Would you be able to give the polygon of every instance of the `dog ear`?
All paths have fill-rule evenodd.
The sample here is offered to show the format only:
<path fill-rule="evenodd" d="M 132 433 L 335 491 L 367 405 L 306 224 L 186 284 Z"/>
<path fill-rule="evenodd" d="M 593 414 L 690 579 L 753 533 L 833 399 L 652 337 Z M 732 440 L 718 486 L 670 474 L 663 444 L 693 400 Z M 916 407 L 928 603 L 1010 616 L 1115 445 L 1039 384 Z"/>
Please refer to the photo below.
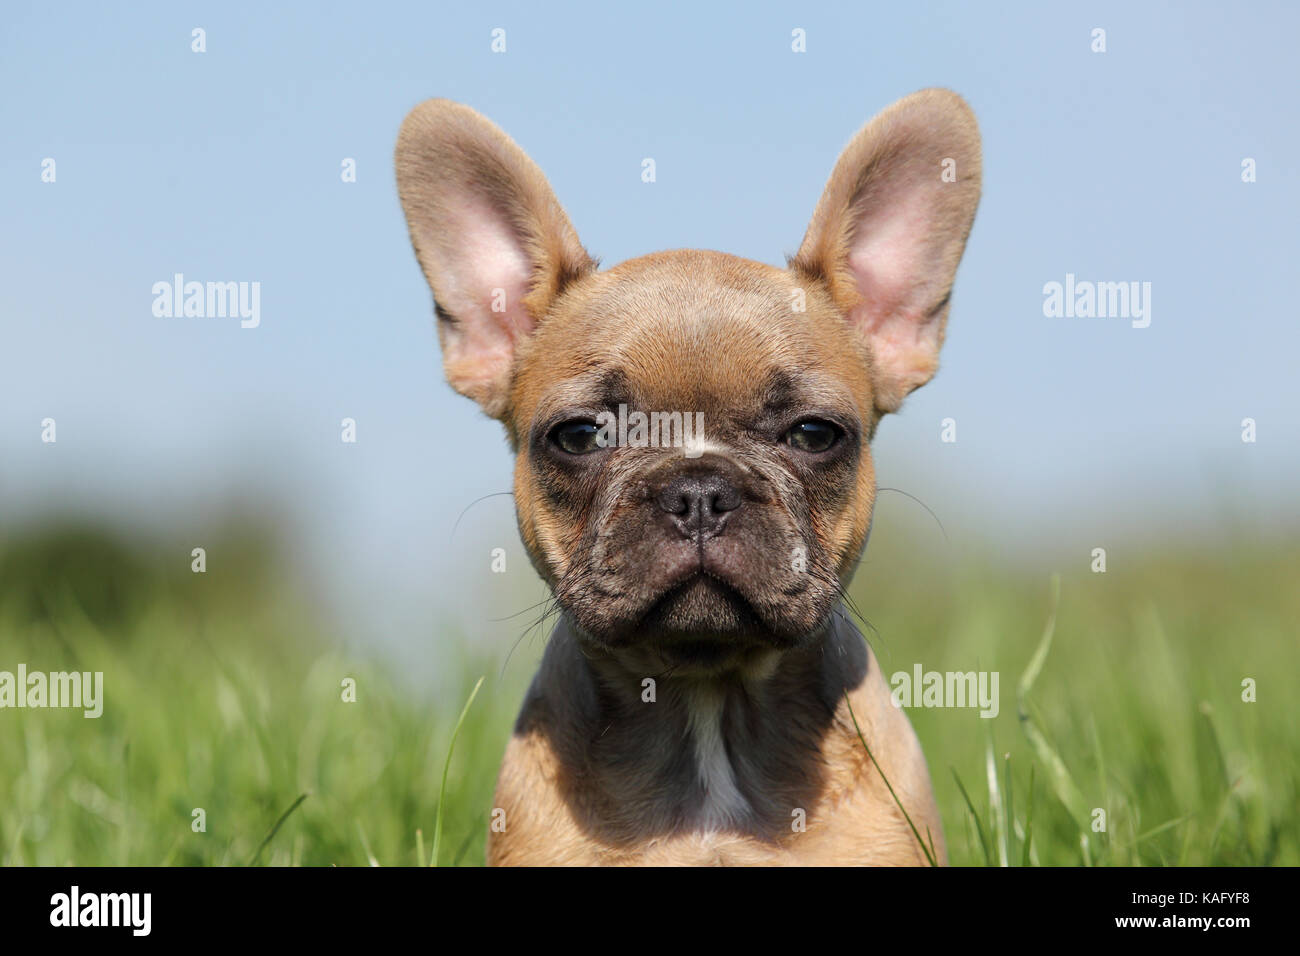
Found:
<path fill-rule="evenodd" d="M 858 132 L 839 157 L 798 252 L 789 265 L 802 277 L 825 283 L 837 305 L 868 340 L 872 355 L 876 413 L 895 412 L 906 395 L 933 377 L 944 336 L 950 290 L 973 220 L 981 189 L 981 148 L 976 120 L 964 100 L 948 90 L 930 89 L 910 95 L 886 109 Z"/>
<path fill-rule="evenodd" d="M 445 376 L 455 390 L 475 400 L 491 416 L 502 419 L 507 411 L 515 349 L 532 332 L 567 283 L 596 269 L 540 170 L 497 126 L 469 107 L 440 98 L 421 103 L 404 120 L 394 154 L 399 192 L 415 253 L 434 294 Z"/>

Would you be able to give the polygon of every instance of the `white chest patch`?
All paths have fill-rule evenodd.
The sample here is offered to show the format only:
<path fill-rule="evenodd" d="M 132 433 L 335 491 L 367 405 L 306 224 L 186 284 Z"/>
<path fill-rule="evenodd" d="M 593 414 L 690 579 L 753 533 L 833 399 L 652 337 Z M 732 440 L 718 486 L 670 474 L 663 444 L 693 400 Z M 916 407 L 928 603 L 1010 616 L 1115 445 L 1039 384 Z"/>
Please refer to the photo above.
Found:
<path fill-rule="evenodd" d="M 693 743 L 698 777 L 705 791 L 704 823 L 707 828 L 714 829 L 741 821 L 750 811 L 748 803 L 738 788 L 722 734 L 721 721 L 724 703 L 724 693 L 718 688 L 702 682 L 691 689 L 686 696 L 689 730 Z"/>

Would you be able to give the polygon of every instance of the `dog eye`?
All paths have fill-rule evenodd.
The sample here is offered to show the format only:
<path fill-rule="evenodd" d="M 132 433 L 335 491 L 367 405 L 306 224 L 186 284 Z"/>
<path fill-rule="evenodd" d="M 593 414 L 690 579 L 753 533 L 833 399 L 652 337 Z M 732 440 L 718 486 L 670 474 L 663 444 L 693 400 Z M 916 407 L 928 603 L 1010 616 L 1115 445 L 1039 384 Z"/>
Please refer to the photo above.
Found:
<path fill-rule="evenodd" d="M 786 441 L 792 447 L 810 453 L 818 453 L 826 451 L 834 445 L 840 436 L 840 428 L 828 422 L 819 420 L 809 420 L 795 424 L 786 435 Z"/>
<path fill-rule="evenodd" d="M 565 452 L 574 455 L 585 455 L 599 450 L 605 447 L 600 438 L 600 431 L 594 422 L 583 420 L 576 420 L 562 423 L 555 428 L 551 435 L 552 442 Z"/>

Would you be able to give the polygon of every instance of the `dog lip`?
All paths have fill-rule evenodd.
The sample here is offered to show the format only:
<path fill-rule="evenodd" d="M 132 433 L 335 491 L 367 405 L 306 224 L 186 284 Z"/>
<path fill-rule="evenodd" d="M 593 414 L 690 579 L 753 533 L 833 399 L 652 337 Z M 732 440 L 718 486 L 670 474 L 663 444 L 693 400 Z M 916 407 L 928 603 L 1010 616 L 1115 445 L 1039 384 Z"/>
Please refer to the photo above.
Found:
<path fill-rule="evenodd" d="M 693 584 L 700 582 L 714 585 L 724 593 L 750 607 L 750 602 L 742 591 L 724 575 L 710 569 L 705 561 L 689 565 L 670 580 L 655 599 L 651 607 L 657 606 L 678 594 Z"/>
<path fill-rule="evenodd" d="M 665 590 L 658 600 L 662 600 L 674 594 L 699 581 L 711 582 L 726 591 L 744 600 L 744 596 L 733 584 L 724 577 L 709 570 L 703 564 L 683 574 Z"/>
<path fill-rule="evenodd" d="M 637 623 L 638 629 L 642 628 L 658 614 L 674 599 L 682 594 L 687 588 L 701 583 L 717 591 L 719 599 L 730 600 L 739 605 L 745 615 L 757 623 L 759 619 L 756 609 L 746 596 L 739 588 L 723 577 L 709 571 L 702 565 L 682 575 L 663 590 L 645 610 L 641 615 Z"/>

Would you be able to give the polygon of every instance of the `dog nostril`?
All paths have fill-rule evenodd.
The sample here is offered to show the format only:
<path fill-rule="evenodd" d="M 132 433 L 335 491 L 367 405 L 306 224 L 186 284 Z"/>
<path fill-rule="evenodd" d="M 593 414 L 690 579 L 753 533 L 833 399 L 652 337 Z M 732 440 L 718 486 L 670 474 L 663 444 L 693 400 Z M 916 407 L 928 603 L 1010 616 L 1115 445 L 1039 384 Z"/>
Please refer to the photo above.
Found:
<path fill-rule="evenodd" d="M 656 496 L 656 502 L 661 510 L 671 515 L 685 515 L 695 510 L 697 497 L 689 488 L 684 488 L 680 482 L 672 482 Z"/>
<path fill-rule="evenodd" d="M 738 492 L 727 483 L 722 488 L 714 493 L 710 501 L 711 510 L 717 513 L 732 511 L 739 507 L 741 503 L 741 498 Z"/>
<path fill-rule="evenodd" d="M 660 507 L 670 514 L 678 515 L 685 514 L 692 509 L 692 502 L 686 494 L 679 493 L 675 495 L 669 494 L 660 497 Z"/>
<path fill-rule="evenodd" d="M 714 474 L 701 475 L 681 475 L 670 481 L 656 496 L 656 503 L 663 512 L 692 521 L 697 514 L 710 525 L 723 514 L 735 510 L 741 506 L 743 500 L 739 491 L 722 476 Z"/>

